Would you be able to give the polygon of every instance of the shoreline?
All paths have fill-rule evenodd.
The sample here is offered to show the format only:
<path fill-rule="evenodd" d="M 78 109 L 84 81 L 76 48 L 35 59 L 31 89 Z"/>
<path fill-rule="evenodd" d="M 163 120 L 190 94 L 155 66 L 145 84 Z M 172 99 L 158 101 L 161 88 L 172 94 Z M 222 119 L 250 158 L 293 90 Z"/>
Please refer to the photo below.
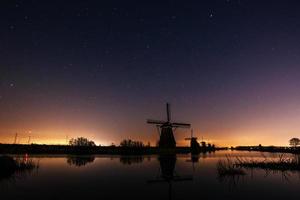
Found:
<path fill-rule="evenodd" d="M 254 151 L 261 152 L 278 153 L 287 153 L 296 154 L 300 154 L 300 147 L 290 147 L 272 146 L 239 146 L 232 148 L 228 148 L 232 150 L 245 151 Z"/>
<path fill-rule="evenodd" d="M 163 154 L 186 154 L 191 153 L 191 147 L 177 147 L 173 149 L 163 149 L 156 147 L 129 147 L 107 146 L 93 146 L 89 147 L 85 146 L 56 145 L 50 145 L 32 144 L 28 145 L 22 144 L 0 144 L 0 154 L 68 154 L 87 155 L 91 154 L 106 155 L 110 154 L 111 155 L 140 155 Z M 225 148 L 205 148 L 199 149 L 199 153 L 210 152 L 227 149 Z"/>

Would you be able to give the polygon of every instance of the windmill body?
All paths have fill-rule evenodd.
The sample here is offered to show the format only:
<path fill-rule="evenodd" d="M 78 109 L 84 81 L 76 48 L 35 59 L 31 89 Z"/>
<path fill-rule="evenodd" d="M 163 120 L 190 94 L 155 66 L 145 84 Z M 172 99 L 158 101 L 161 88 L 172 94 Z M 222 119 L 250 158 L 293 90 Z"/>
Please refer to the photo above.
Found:
<path fill-rule="evenodd" d="M 159 133 L 160 139 L 158 144 L 160 148 L 175 148 L 176 146 L 176 141 L 173 133 L 176 128 L 190 128 L 190 124 L 185 123 L 171 122 L 170 110 L 170 106 L 167 102 L 166 108 L 167 114 L 167 119 L 166 121 L 156 120 L 147 120 L 147 123 L 151 124 L 155 124 L 157 126 Z"/>
<path fill-rule="evenodd" d="M 185 140 L 190 140 L 190 144 L 191 152 L 192 154 L 197 153 L 200 151 L 200 145 L 197 140 L 197 137 L 193 137 L 193 128 L 191 131 L 191 137 L 189 138 L 185 138 Z"/>

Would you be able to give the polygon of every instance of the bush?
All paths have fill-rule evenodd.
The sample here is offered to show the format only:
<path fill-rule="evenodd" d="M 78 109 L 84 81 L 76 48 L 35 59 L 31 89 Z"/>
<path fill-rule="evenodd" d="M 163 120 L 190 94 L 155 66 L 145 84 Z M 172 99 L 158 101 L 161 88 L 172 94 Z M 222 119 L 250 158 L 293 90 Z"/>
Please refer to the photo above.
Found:
<path fill-rule="evenodd" d="M 80 137 L 75 139 L 73 138 L 69 141 L 69 145 L 74 146 L 87 146 L 92 147 L 90 146 L 95 146 L 97 145 L 93 142 L 95 141 L 87 140 L 89 139 L 82 137 Z"/>
<path fill-rule="evenodd" d="M 120 146 L 123 147 L 138 148 L 140 148 L 144 146 L 144 144 L 140 141 L 136 141 L 129 139 L 125 140 L 127 139 L 125 139 L 121 141 Z"/>

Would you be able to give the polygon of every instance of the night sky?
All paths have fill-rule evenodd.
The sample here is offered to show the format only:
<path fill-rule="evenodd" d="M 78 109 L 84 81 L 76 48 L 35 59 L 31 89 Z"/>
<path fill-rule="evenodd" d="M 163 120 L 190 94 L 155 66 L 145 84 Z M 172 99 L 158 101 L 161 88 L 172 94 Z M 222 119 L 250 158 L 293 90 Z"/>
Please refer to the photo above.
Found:
<path fill-rule="evenodd" d="M 287 145 L 290 138 L 300 135 L 300 2 L 296 0 L 267 1 L 257 0 L 157 1 L 71 1 L 5 0 L 0 2 L 0 142 L 12 144 L 16 131 L 19 135 L 19 143 L 26 143 L 30 135 L 33 143 L 64 144 L 67 138 L 82 136 L 95 140 L 97 144 L 109 145 L 113 142 L 117 144 L 125 137 L 155 144 L 158 134 L 154 126 L 146 124 L 146 118 L 166 119 L 165 103 L 170 101 L 173 120 L 191 123 L 196 136 L 201 137 L 220 146 L 241 145 Z M 183 138 L 189 135 L 190 131 L 177 129 L 175 136 L 179 145 L 187 145 Z"/>

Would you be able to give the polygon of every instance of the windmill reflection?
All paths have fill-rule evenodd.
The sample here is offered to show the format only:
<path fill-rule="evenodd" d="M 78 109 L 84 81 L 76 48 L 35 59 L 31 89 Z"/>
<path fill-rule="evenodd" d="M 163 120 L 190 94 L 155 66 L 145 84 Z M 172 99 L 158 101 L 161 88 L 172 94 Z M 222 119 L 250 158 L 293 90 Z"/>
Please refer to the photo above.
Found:
<path fill-rule="evenodd" d="M 186 162 L 191 162 L 192 163 L 193 171 L 195 171 L 195 163 L 198 163 L 200 158 L 200 154 L 191 154 L 191 155 L 190 159 L 187 159 Z"/>
<path fill-rule="evenodd" d="M 160 165 L 160 172 L 156 178 L 157 179 L 152 180 L 148 180 L 148 183 L 152 184 L 155 183 L 168 183 L 168 193 L 169 199 L 172 199 L 172 182 L 190 181 L 194 179 L 193 178 L 192 176 L 181 176 L 177 174 L 175 170 L 176 160 L 176 154 L 173 154 L 169 155 L 160 155 L 158 158 Z"/>
<path fill-rule="evenodd" d="M 67 157 L 67 163 L 71 166 L 81 167 L 87 165 L 89 163 L 90 163 L 94 162 L 95 158 L 95 156 L 87 155 L 89 156 L 71 156 Z"/>

